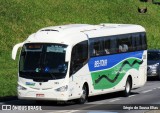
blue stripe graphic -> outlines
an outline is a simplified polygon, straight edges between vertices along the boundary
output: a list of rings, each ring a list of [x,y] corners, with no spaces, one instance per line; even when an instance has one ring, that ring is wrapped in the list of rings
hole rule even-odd
[[[135,58],[142,59],[142,56],[144,51],[139,51],[135,52],[131,52],[127,53],[116,54],[104,56],[102,56],[90,58],[88,65],[89,65],[89,70],[92,71],[102,70],[105,69],[110,68],[117,64],[123,60],[127,58],[133,57]]]

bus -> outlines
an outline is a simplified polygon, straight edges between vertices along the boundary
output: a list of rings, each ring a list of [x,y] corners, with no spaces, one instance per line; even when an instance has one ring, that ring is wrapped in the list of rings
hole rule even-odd
[[[17,91],[19,99],[38,100],[47,100],[60,101],[77,100],[77,102],[82,104],[87,101],[88,97],[92,96],[97,95],[115,92],[121,92],[125,96],[129,96],[132,89],[135,89],[141,87],[146,83],[147,73],[147,49],[146,34],[145,30],[142,26],[138,25],[128,24],[107,24],[103,23],[98,25],[82,24],[73,24],[57,26],[54,26],[43,28],[32,34],[23,42],[17,44],[13,47],[12,54],[12,59],[16,60],[16,55],[19,47],[21,51],[19,58],[18,81]]]

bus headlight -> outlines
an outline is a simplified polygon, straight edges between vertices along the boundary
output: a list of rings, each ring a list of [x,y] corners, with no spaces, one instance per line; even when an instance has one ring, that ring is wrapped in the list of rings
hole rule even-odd
[[[17,89],[20,90],[28,90],[26,88],[20,85],[18,85]]]
[[[61,92],[67,91],[68,87],[68,85],[64,85],[66,86],[63,86],[54,90]]]

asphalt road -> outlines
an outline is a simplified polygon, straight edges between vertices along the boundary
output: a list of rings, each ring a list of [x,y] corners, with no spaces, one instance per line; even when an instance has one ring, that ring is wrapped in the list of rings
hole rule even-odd
[[[18,110],[10,111],[6,110],[0,111],[2,113],[8,113],[12,112],[17,113],[27,113],[25,112],[34,113],[160,113],[160,81],[159,81],[154,78],[152,78],[147,81],[147,83],[143,87],[132,91],[131,95],[128,97],[123,97],[120,92],[91,97],[89,98],[89,102],[83,105],[76,104],[74,101],[70,101],[65,103],[63,102],[40,101],[38,102],[34,101],[20,100],[15,100],[3,102],[0,103],[0,107],[2,107],[2,105],[11,105],[12,107],[12,109],[18,109],[18,107],[21,109],[26,107],[26,105],[28,110],[28,106],[30,107],[34,107],[38,106],[38,109],[44,109],[41,111],[24,111]]]

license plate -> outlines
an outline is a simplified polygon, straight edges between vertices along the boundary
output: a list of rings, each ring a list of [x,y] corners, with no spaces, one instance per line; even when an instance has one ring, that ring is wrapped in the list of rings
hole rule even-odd
[[[36,94],[36,97],[44,97],[44,94]]]

